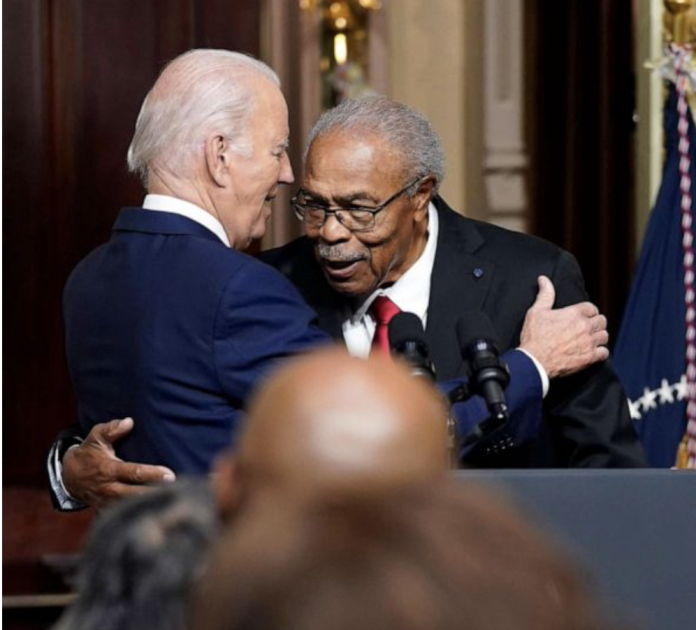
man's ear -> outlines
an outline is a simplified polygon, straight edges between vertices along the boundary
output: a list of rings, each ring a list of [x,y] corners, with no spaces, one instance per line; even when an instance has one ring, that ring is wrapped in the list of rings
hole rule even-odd
[[[211,179],[220,187],[226,187],[231,164],[229,155],[230,149],[229,139],[220,133],[216,133],[208,137],[205,142],[205,152],[206,166]]]
[[[427,217],[428,206],[433,196],[433,192],[436,184],[436,178],[431,175],[420,181],[416,194],[413,198],[416,205],[415,217],[416,221],[420,221]]]

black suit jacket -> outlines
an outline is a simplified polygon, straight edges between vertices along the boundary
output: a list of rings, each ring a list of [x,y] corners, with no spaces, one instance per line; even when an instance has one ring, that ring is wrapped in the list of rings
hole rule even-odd
[[[527,309],[533,304],[537,293],[537,276],[544,274],[553,281],[556,291],[556,308],[587,300],[582,274],[576,261],[571,254],[546,241],[465,218],[451,210],[441,198],[433,200],[438,210],[440,223],[437,249],[432,278],[426,335],[439,380],[447,380],[463,374],[464,368],[456,332],[456,321],[466,309],[480,309],[492,319],[503,351],[517,347]],[[539,439],[499,452],[483,447],[474,450],[467,458],[468,465],[486,467],[647,467],[645,456],[632,425],[624,392],[610,364],[605,362],[568,377],[555,379],[544,402],[545,417]],[[344,299],[330,288],[315,260],[311,244],[305,237],[265,253],[263,259],[280,270],[296,285],[306,300],[318,313],[320,326],[338,340],[342,337],[341,324],[351,310]]]

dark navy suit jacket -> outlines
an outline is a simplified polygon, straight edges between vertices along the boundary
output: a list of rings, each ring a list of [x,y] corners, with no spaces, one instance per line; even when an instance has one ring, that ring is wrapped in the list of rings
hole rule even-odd
[[[128,207],[120,212],[110,241],[92,252],[73,272],[63,293],[67,356],[79,407],[79,420],[85,433],[96,423],[130,415],[137,419],[133,433],[119,444],[117,453],[126,460],[166,465],[178,473],[206,473],[216,454],[230,443],[248,395],[277,360],[329,341],[330,337],[311,325],[316,316],[289,281],[275,270],[253,258],[225,246],[212,232],[195,222],[179,215]]]

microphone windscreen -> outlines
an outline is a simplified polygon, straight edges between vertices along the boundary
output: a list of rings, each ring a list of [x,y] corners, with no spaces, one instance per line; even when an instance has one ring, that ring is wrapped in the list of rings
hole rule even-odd
[[[388,328],[389,343],[391,348],[397,348],[408,341],[416,341],[426,345],[424,328],[420,318],[415,314],[408,312],[401,312],[394,316],[390,322]]]
[[[465,348],[477,341],[484,339],[497,344],[497,336],[493,325],[490,319],[484,312],[477,310],[468,310],[458,319],[456,327],[458,340],[461,348]]]

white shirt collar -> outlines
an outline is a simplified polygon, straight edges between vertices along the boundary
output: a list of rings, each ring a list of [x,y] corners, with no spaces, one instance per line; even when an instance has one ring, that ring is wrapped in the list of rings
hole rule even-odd
[[[385,289],[377,289],[343,325],[344,338],[350,353],[356,356],[367,356],[370,351],[375,324],[368,310],[375,298],[380,295],[388,296],[401,310],[413,313],[421,319],[424,327],[426,326],[431,284],[431,277],[434,265],[439,229],[439,220],[437,211],[431,202],[428,211],[428,238],[425,249],[418,259],[393,285]]]
[[[147,194],[143,202],[142,207],[147,210],[167,212],[183,216],[204,226],[216,235],[227,247],[231,247],[229,239],[222,225],[218,219],[200,207],[187,201],[166,195],[154,194]]]

